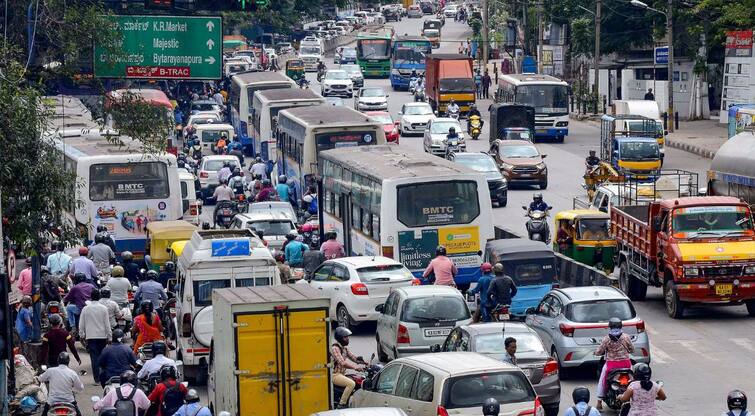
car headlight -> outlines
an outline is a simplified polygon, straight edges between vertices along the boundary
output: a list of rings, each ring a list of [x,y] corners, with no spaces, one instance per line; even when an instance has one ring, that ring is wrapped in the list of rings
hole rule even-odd
[[[508,171],[513,169],[513,165],[506,163],[501,163],[499,167],[504,170],[506,170]]]
[[[399,71],[396,69],[391,69],[391,75],[398,76],[400,76],[401,75]]]
[[[541,171],[546,169],[546,167],[545,163],[541,162],[536,165],[537,169]]]
[[[744,273],[748,275],[750,275],[755,274],[755,266],[746,266],[744,269]]]
[[[699,268],[695,267],[687,267],[684,269],[684,273],[685,277],[695,277],[699,276]]]

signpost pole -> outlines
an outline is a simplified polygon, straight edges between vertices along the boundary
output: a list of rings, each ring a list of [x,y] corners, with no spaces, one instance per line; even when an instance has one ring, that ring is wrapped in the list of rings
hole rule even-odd
[[[668,117],[670,121],[668,124],[668,131],[673,132],[675,127],[673,122],[674,118],[674,100],[673,93],[674,71],[673,33],[673,0],[668,0],[668,8],[666,12],[668,44],[668,92]]]

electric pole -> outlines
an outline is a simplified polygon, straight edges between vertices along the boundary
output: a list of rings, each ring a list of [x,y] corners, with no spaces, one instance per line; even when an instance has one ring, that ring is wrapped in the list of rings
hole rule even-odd
[[[538,36],[537,65],[539,74],[543,74],[543,66],[542,62],[543,56],[543,5],[542,1],[537,3]]]
[[[599,90],[600,82],[599,84],[600,74],[599,66],[600,60],[600,45],[601,23],[602,4],[602,0],[596,0],[595,27],[595,41],[594,64],[594,85],[595,105],[594,109],[596,114],[598,111],[600,94]]]
[[[487,69],[488,59],[488,52],[489,48],[488,41],[489,29],[489,25],[488,0],[482,0],[482,52],[483,74],[485,69]]]
[[[673,36],[673,0],[668,0],[668,8],[666,13],[667,23],[668,49],[668,97],[668,119],[669,121],[667,127],[670,132],[674,132],[674,104],[673,93],[674,71],[674,59]]]

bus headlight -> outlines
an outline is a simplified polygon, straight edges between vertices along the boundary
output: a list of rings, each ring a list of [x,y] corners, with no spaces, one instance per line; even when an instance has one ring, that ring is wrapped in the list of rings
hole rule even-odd
[[[556,127],[567,127],[569,122],[567,121],[560,121],[556,122]]]

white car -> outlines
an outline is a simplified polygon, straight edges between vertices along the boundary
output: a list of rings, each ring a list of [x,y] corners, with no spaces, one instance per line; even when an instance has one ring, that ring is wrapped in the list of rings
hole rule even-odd
[[[247,211],[247,213],[252,214],[262,212],[280,213],[291,219],[294,223],[298,223],[298,219],[295,211],[290,203],[285,201],[268,201],[266,202],[258,202],[249,204]]]
[[[465,137],[460,122],[454,118],[438,117],[430,121],[427,129],[424,133],[423,142],[424,151],[441,157],[445,156],[445,145],[444,141],[449,133],[449,128],[454,128],[460,139],[459,144],[461,151],[466,151]]]
[[[354,108],[358,111],[369,111],[388,110],[388,95],[381,87],[366,87],[358,90],[354,98]]]
[[[401,110],[398,114],[400,117],[400,131],[402,135],[419,134],[423,134],[428,124],[435,116],[431,107],[430,104],[422,102],[411,102],[403,105]]]
[[[215,113],[198,113],[189,116],[184,131],[188,130],[190,127],[199,125],[204,124],[209,124],[213,123],[217,124],[221,124],[222,122],[221,118]]]
[[[321,82],[321,94],[323,97],[332,96],[337,96],[349,98],[353,98],[353,83],[348,73],[343,70],[327,70]]]
[[[198,172],[198,176],[203,197],[205,199],[211,198],[215,189],[219,185],[218,173],[226,163],[231,163],[231,171],[235,167],[242,168],[238,158],[233,155],[209,155],[203,157]]]
[[[296,233],[296,224],[290,217],[282,213],[270,211],[266,212],[262,211],[245,214],[237,214],[234,218],[229,228],[234,229],[251,229],[257,236],[261,236],[268,244],[268,249],[273,250],[280,250],[285,242],[285,236],[290,233]]]
[[[222,106],[215,101],[216,100],[198,100],[192,101],[189,108],[189,112],[191,115],[200,114],[216,114],[218,118],[222,118],[223,114],[223,110]]]
[[[331,298],[330,318],[336,320],[339,326],[348,327],[353,327],[361,322],[377,320],[380,313],[376,311],[376,307],[383,304],[391,291],[399,288],[411,286],[416,281],[408,269],[400,263],[390,258],[379,256],[357,256],[340,258],[326,261],[322,264],[304,281],[300,281],[320,290],[327,297]]]
[[[449,5],[444,8],[443,12],[446,18],[453,18],[457,15],[458,11],[458,9],[456,5]]]

